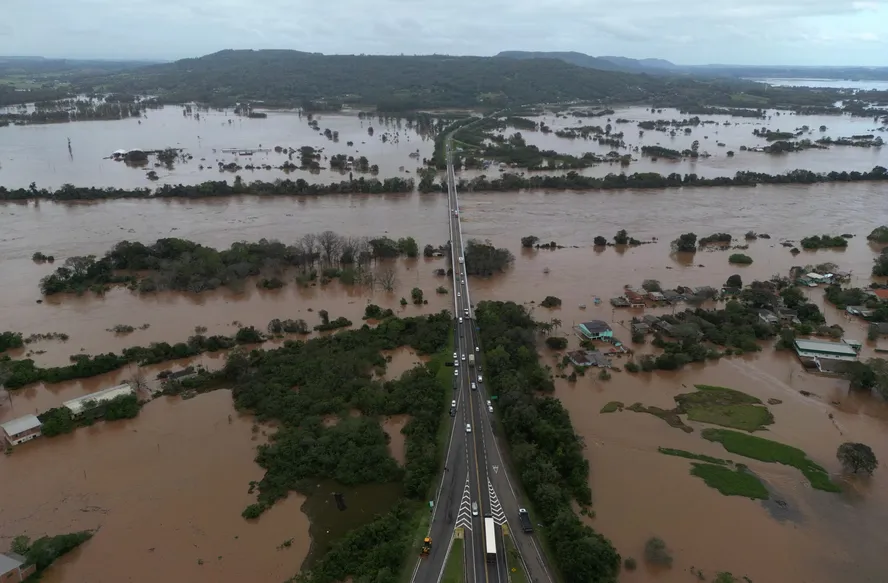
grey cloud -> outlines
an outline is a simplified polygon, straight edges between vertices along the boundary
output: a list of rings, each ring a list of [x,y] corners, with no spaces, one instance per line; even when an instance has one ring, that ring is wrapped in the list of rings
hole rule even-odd
[[[227,48],[288,48],[329,53],[405,53],[494,54],[501,50],[574,50],[594,55],[619,54],[634,57],[660,57],[683,63],[724,62],[759,64],[880,64],[887,47],[881,31],[888,20],[888,0],[712,0],[623,0],[618,3],[607,0],[458,0],[431,3],[424,0],[262,0],[153,0],[149,11],[139,4],[108,0],[45,0],[12,4],[4,7],[4,23],[0,23],[0,54],[43,54],[47,56],[91,57],[176,58],[199,55]]]

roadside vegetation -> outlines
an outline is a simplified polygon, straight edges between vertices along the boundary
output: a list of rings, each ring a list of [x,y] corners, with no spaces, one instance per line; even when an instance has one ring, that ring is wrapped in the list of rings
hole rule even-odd
[[[476,315],[484,348],[485,376],[491,391],[498,399],[502,423],[519,479],[532,504],[539,520],[544,524],[543,535],[553,553],[552,560],[566,583],[615,582],[622,560],[610,541],[583,523],[573,509],[574,501],[582,507],[591,506],[592,498],[588,482],[589,465],[583,455],[581,442],[573,427],[568,413],[559,400],[549,396],[554,390],[553,380],[538,360],[535,338],[538,327],[524,307],[511,302],[485,302],[478,304]]]
[[[412,547],[417,513],[427,511],[425,504],[440,466],[442,449],[437,437],[449,395],[449,378],[444,383],[439,373],[445,359],[436,355],[446,352],[452,333],[452,314],[444,312],[428,316],[411,318],[388,317],[372,328],[367,326],[305,341],[288,341],[274,350],[232,351],[218,376],[232,391],[237,408],[255,414],[259,420],[276,422],[278,429],[269,443],[258,447],[256,462],[266,471],[264,477],[254,485],[258,498],[241,513],[246,519],[255,519],[292,490],[310,496],[330,494],[315,491],[319,481],[330,480],[345,487],[387,483],[404,494],[391,508],[380,508],[363,523],[331,541],[322,541],[324,524],[312,523],[313,547],[310,570],[297,576],[299,581],[330,583],[352,579],[394,583],[406,558],[405,549]],[[408,346],[420,354],[435,354],[429,364],[412,369],[393,381],[381,381],[375,373],[387,365],[381,351]],[[409,421],[402,431],[406,438],[406,464],[402,467],[390,456],[387,437],[378,419],[391,415],[409,415]],[[341,419],[334,425],[325,425],[324,418],[333,414]]]

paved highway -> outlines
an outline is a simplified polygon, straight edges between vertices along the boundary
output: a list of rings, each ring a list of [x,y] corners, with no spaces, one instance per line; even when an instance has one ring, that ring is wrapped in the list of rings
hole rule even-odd
[[[460,532],[464,538],[465,558],[464,566],[466,583],[508,583],[503,527],[508,527],[520,555],[520,565],[512,564],[508,567],[524,569],[530,581],[538,583],[554,583],[535,535],[522,533],[518,524],[519,499],[510,481],[494,431],[493,408],[484,384],[479,338],[463,263],[464,251],[455,178],[449,141],[447,151],[447,177],[455,323],[454,361],[453,422],[445,460],[445,471],[436,494],[429,533],[433,543],[429,556],[417,562],[412,579],[412,583],[440,583],[451,547],[454,532]],[[470,366],[470,356],[475,356],[476,366]]]

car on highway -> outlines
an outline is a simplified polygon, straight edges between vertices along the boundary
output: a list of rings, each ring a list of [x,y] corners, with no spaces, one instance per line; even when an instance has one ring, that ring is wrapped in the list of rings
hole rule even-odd
[[[483,381],[483,377],[480,373],[477,378],[477,382],[481,383]]]
[[[466,308],[464,310],[464,314],[467,318],[469,315],[469,310],[470,309]]]
[[[456,408],[457,406],[457,402],[456,400],[452,400],[451,405],[451,407]],[[489,401],[488,402],[489,404]]]
[[[472,382],[471,385],[471,389],[473,390],[477,390],[477,386],[475,382]]]
[[[454,370],[454,376],[459,376],[459,370],[460,369],[456,368]]]
[[[459,323],[463,323],[463,317],[459,317]]]
[[[480,351],[480,346],[475,345],[477,346],[475,346],[475,351],[478,352]]]
[[[477,502],[473,501],[471,506],[472,510],[472,515],[474,516],[478,516],[478,506]]]
[[[458,297],[461,297],[461,292],[458,291],[457,294]]]
[[[464,354],[461,355],[461,360],[464,361],[466,360],[466,355]]]
[[[466,424],[466,433],[471,433],[472,431],[471,425],[470,424]]]
[[[458,357],[457,352],[454,352],[453,354],[453,358],[455,361]]]
[[[492,414],[493,410],[492,404],[490,400],[487,400],[486,403],[488,411]]]

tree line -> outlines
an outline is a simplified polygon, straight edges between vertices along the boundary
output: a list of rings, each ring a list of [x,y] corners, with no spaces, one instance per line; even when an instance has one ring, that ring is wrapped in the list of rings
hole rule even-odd
[[[567,411],[558,399],[540,395],[554,392],[554,385],[549,371],[540,364],[535,344],[537,326],[524,307],[511,302],[484,302],[477,304],[476,315],[484,348],[485,375],[491,392],[497,395],[502,422],[519,478],[533,505],[536,520],[544,525],[543,534],[553,553],[552,560],[566,583],[614,583],[619,572],[620,556],[610,541],[583,523],[573,510],[573,501],[584,507],[591,506],[592,497],[589,485],[589,465],[583,455],[582,441],[575,431]]]
[[[412,236],[396,240],[385,237],[370,238],[341,236],[331,231],[305,235],[293,244],[287,245],[279,241],[263,239],[257,242],[235,242],[227,249],[219,250],[187,240],[175,238],[160,239],[150,246],[139,242],[121,241],[101,258],[93,256],[68,257],[62,265],[41,280],[40,289],[44,295],[63,293],[80,293],[91,290],[101,293],[111,285],[124,284],[135,290],[145,293],[161,290],[200,292],[237,284],[249,277],[264,275],[258,286],[270,289],[281,287],[286,270],[293,268],[301,270],[297,280],[306,283],[316,280],[320,271],[323,281],[338,277],[345,283],[354,283],[375,277],[366,269],[371,260],[396,258],[400,256],[419,257],[419,245]],[[387,289],[395,284],[380,273],[381,283]]]

